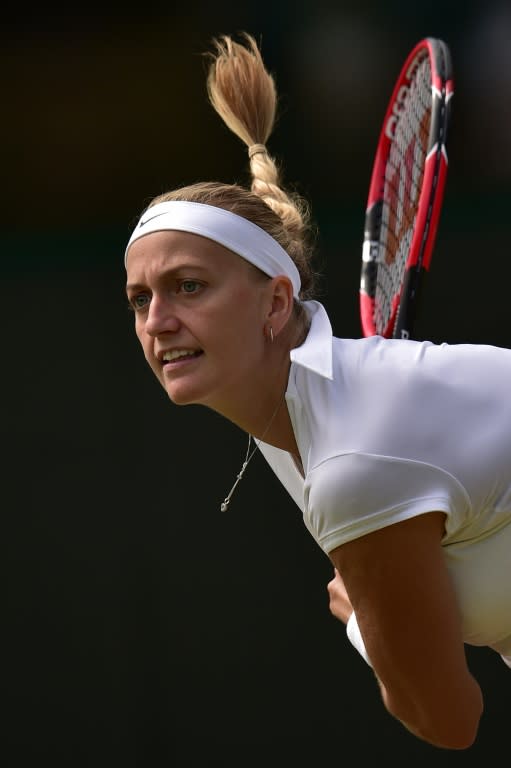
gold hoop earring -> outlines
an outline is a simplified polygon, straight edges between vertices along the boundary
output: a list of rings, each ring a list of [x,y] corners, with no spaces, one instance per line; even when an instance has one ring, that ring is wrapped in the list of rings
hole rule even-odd
[[[274,335],[272,326],[270,324],[269,329],[269,334],[271,343],[273,344],[274,340]]]

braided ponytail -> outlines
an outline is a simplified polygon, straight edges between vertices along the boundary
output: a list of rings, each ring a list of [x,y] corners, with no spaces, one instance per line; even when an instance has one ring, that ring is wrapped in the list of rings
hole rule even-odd
[[[262,228],[280,244],[293,260],[299,272],[301,281],[300,300],[313,298],[316,276],[311,266],[313,251],[309,210],[304,198],[285,191],[281,185],[278,166],[265,147],[273,129],[276,115],[277,95],[274,80],[266,70],[254,38],[245,33],[245,45],[233,41],[231,37],[224,36],[214,41],[215,53],[210,53],[211,61],[207,78],[207,90],[212,105],[230,130],[247,145],[252,180],[250,190],[238,184],[225,184],[218,182],[200,182],[163,193],[152,200],[150,205],[173,200],[185,200],[220,207],[242,216]],[[306,325],[306,318],[301,302],[295,302],[295,312],[299,321]]]
[[[253,37],[244,33],[245,45],[235,42],[228,36],[222,36],[214,41],[216,51],[209,69],[207,80],[208,95],[212,105],[230,130],[247,145],[252,179],[251,191],[265,202],[278,216],[285,231],[285,242],[277,238],[294,261],[300,273],[304,292],[309,294],[314,279],[309,264],[310,258],[308,240],[310,229],[310,214],[306,202],[299,196],[286,191],[281,185],[279,170],[275,161],[268,152],[266,145],[274,126],[277,108],[277,92],[273,77],[265,68],[259,49]]]

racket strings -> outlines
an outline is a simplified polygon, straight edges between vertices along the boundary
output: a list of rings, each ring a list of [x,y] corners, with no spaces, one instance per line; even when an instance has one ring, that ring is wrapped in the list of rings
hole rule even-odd
[[[410,249],[418,207],[429,141],[432,106],[431,71],[429,60],[427,56],[419,65],[403,101],[396,125],[385,171],[383,200],[380,231],[380,253],[375,290],[374,321],[378,333],[388,332],[389,324],[394,322],[404,275],[407,257]]]

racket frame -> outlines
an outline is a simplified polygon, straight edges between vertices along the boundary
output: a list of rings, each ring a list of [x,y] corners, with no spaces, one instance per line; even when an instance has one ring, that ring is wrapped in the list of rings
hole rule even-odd
[[[360,286],[360,316],[364,336],[381,335],[388,338],[411,338],[417,311],[419,289],[422,285],[424,274],[429,271],[443,200],[448,163],[446,147],[447,131],[450,118],[450,106],[454,88],[450,51],[446,43],[437,38],[427,37],[418,42],[407,56],[396,81],[386,110],[379,137],[371,177],[365,215]],[[382,257],[379,238],[384,199],[385,171],[401,106],[406,98],[416,70],[427,56],[431,72],[432,108],[425,166],[413,231],[400,289],[392,298],[390,317],[385,328],[377,329],[375,321],[375,297],[378,266]]]

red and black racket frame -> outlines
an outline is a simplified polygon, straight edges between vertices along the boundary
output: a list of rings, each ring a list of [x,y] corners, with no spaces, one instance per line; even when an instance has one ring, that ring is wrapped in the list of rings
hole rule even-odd
[[[425,274],[429,271],[442,205],[448,164],[446,148],[447,131],[450,118],[450,104],[454,89],[451,58],[448,46],[441,40],[434,38],[424,38],[413,48],[405,61],[389,102],[381,130],[372,172],[365,216],[364,229],[365,258],[362,263],[360,290],[360,311],[363,335],[367,337],[378,334],[388,338],[413,338],[413,329],[416,316],[419,294]],[[392,141],[389,128],[395,118],[402,87],[410,83],[416,63],[422,61],[425,55],[429,56],[432,79],[432,88],[434,107],[432,112],[426,162],[413,235],[406,260],[404,276],[399,293],[394,296],[391,316],[385,329],[377,331],[374,320],[376,279],[379,252],[369,252],[377,246],[382,216],[385,168]]]

